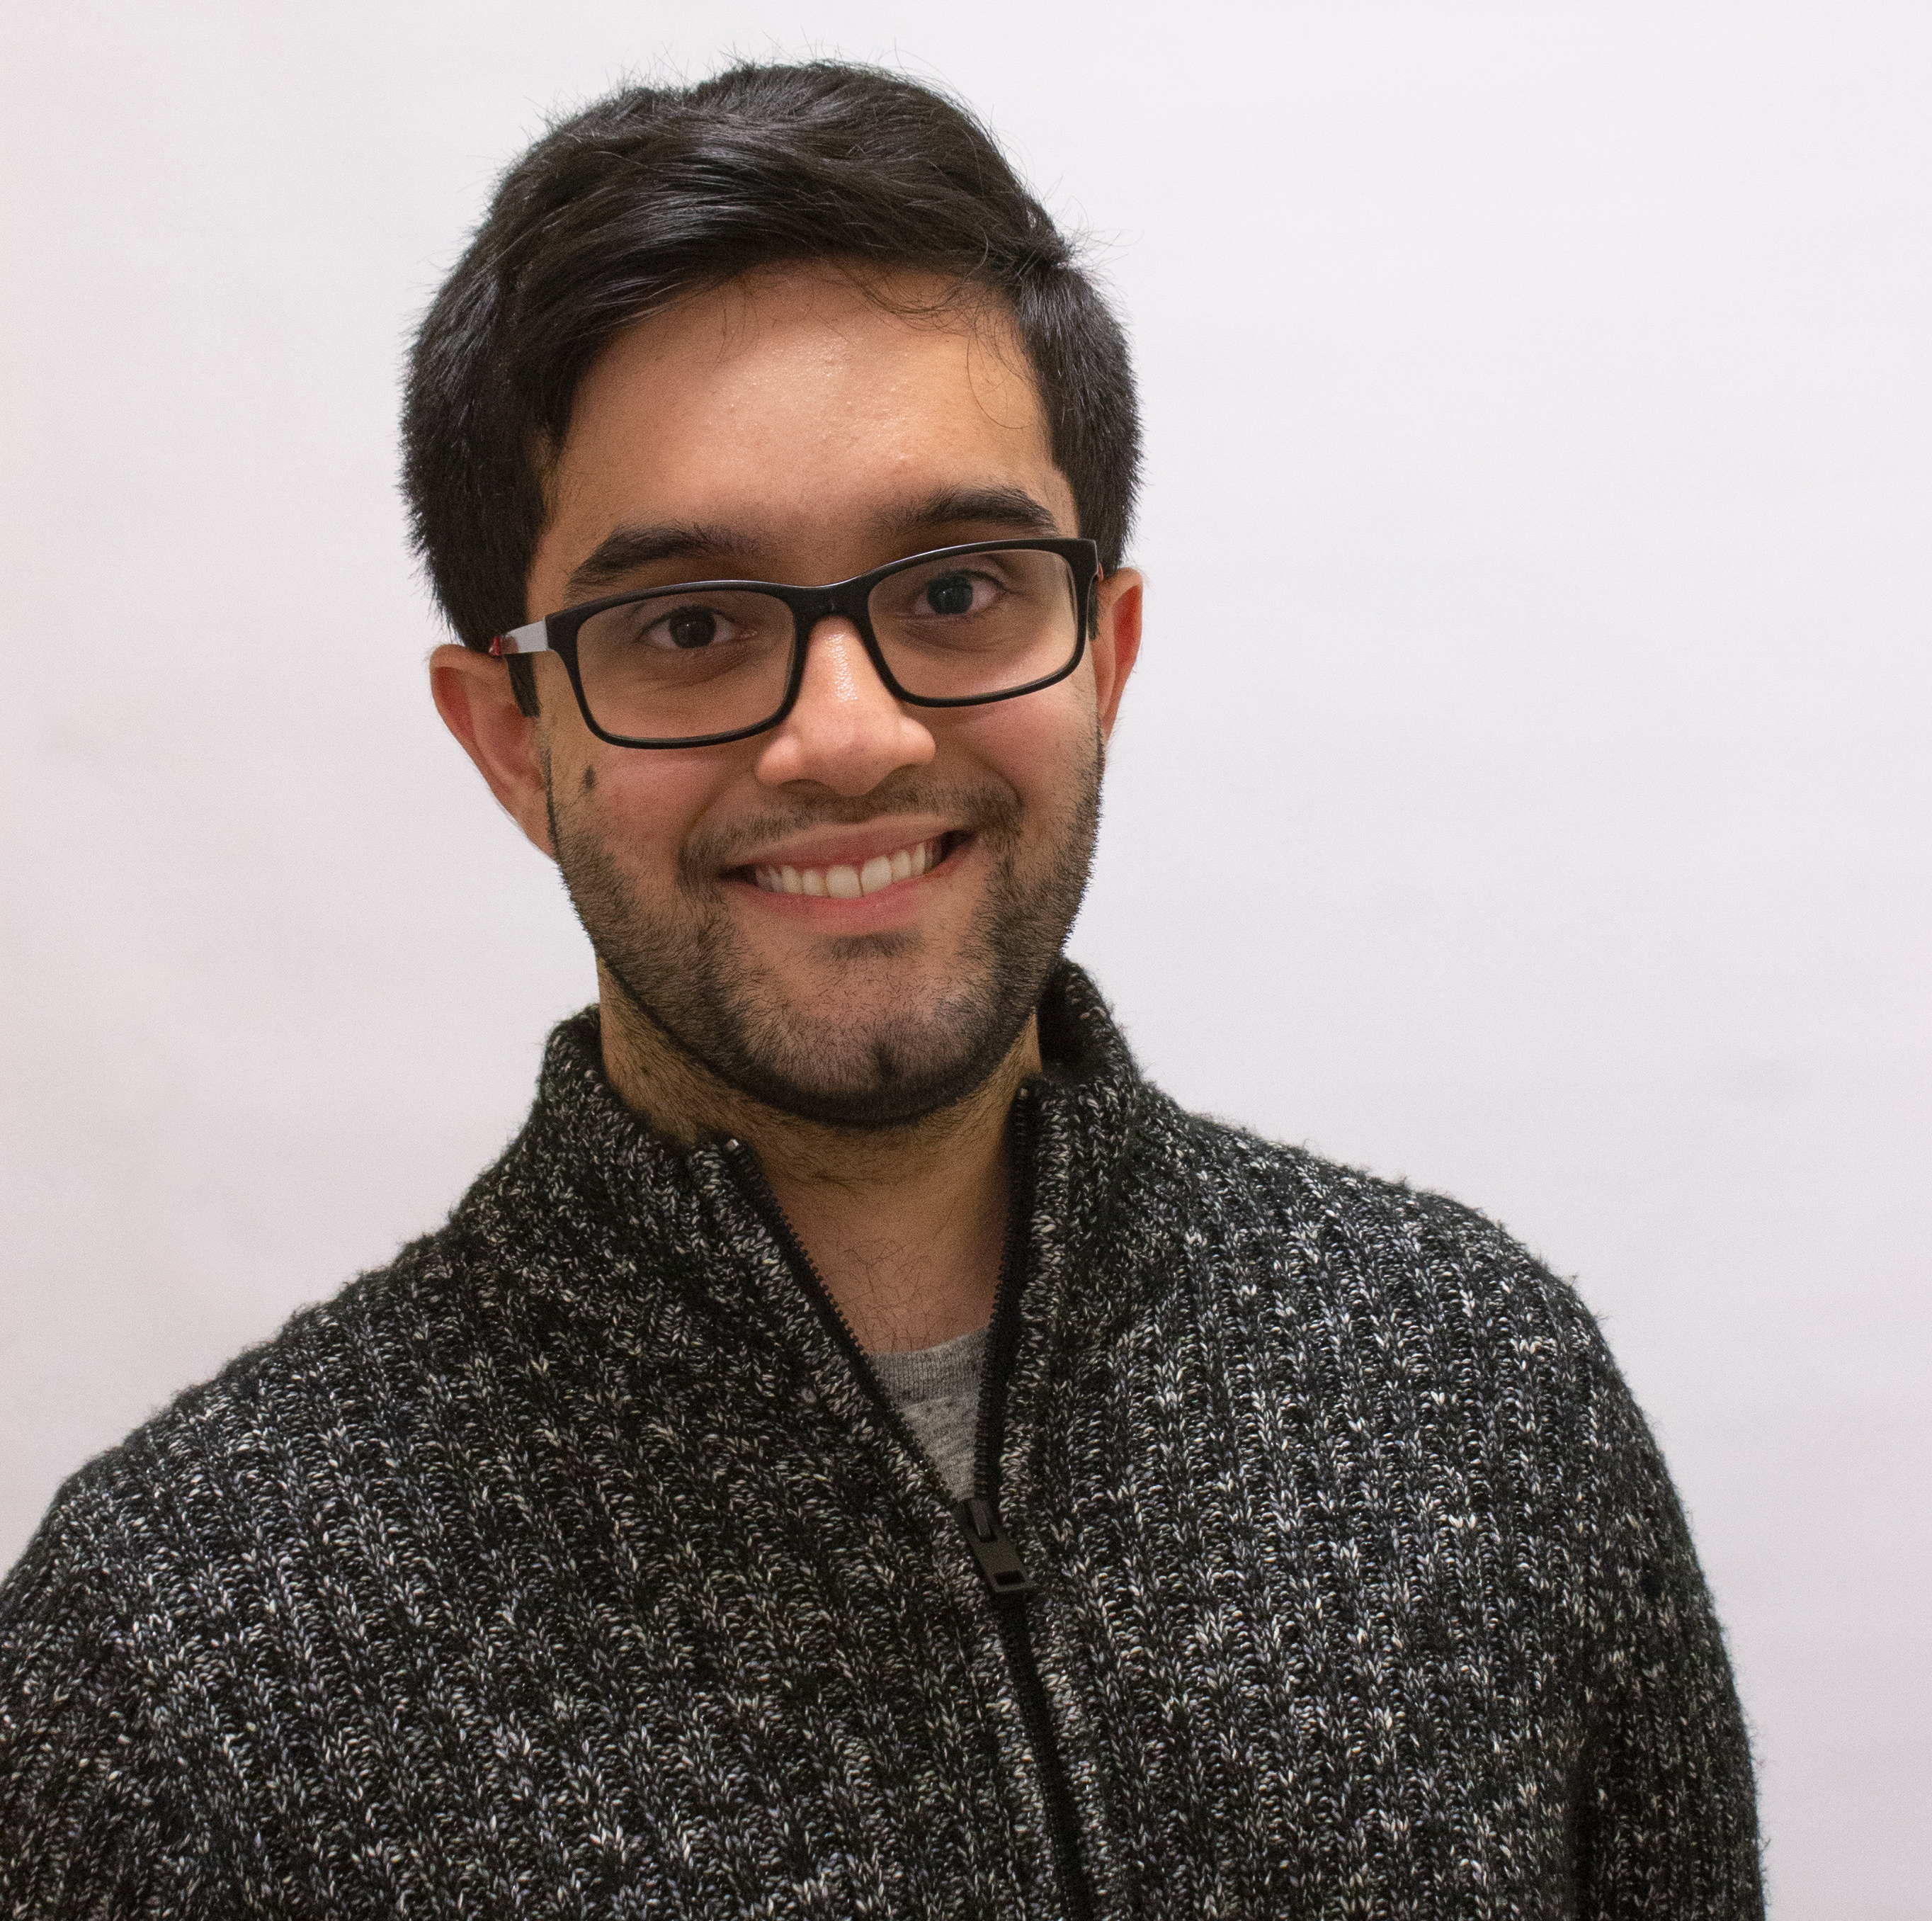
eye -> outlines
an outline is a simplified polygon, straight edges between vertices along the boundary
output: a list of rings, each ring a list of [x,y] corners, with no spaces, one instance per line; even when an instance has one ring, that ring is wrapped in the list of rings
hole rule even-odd
[[[732,625],[711,609],[695,606],[679,608],[651,623],[642,636],[646,645],[658,648],[688,650],[704,649],[731,636]]]
[[[962,616],[983,608],[991,599],[992,584],[983,577],[960,569],[936,575],[926,586],[923,598],[931,613],[941,616]]]

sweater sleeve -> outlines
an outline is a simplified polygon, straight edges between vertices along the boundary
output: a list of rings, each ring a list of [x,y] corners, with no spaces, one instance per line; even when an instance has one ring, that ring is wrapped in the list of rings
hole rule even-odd
[[[146,1696],[136,1664],[101,1603],[106,1569],[66,1527],[58,1508],[0,1589],[0,1916],[54,1921],[71,1916],[98,1921],[163,1912],[170,1904],[162,1887],[183,1836],[182,1824],[170,1820]]]
[[[1744,1724],[1719,1628],[1680,1505],[1648,1428],[1593,1326],[1587,1337],[1585,1441],[1597,1467],[1591,1574],[1595,1631],[1587,1672],[1584,1745],[1574,1800],[1575,1870],[1579,1921],[1742,1921],[1763,1914],[1753,1774]]]

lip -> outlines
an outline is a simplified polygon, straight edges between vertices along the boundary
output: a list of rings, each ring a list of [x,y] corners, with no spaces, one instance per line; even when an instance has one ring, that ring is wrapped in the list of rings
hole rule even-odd
[[[748,866],[735,866],[723,877],[740,911],[771,914],[824,932],[854,935],[900,929],[914,921],[933,901],[932,889],[954,887],[969,869],[978,850],[974,836],[955,830],[945,836],[946,851],[936,866],[868,895],[848,898],[770,892],[758,885]],[[884,846],[874,846],[864,858],[906,844],[891,839]],[[821,857],[804,864],[849,864]]]
[[[855,825],[833,825],[806,830],[760,847],[733,863],[724,872],[734,879],[757,866],[829,867],[843,864],[862,868],[868,860],[926,841],[960,834],[962,823],[934,815],[899,815],[880,816]]]

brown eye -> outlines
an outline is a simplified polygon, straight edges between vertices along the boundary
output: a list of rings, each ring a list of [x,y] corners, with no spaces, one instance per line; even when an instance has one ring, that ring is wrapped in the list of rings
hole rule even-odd
[[[708,647],[717,638],[718,624],[718,617],[706,609],[693,608],[678,610],[659,624],[672,647],[685,650]]]
[[[933,614],[943,616],[961,616],[973,611],[975,587],[974,577],[963,571],[942,574],[928,582],[926,591],[926,603]]]

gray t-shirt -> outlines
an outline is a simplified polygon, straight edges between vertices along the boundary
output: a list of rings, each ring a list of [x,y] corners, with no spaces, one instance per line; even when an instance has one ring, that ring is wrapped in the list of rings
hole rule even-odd
[[[982,1328],[932,1347],[904,1352],[870,1354],[867,1358],[887,1394],[934,1463],[956,1499],[971,1494],[980,1386],[987,1330]]]

